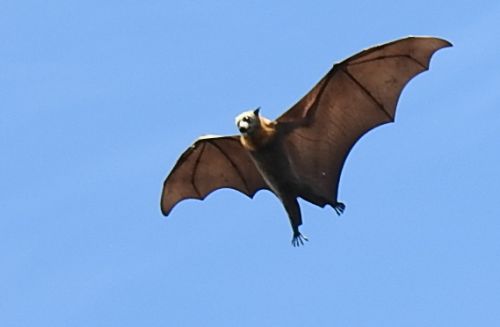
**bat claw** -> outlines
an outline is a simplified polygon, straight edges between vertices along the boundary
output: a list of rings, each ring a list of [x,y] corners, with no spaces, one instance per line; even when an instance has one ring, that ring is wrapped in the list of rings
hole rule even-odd
[[[345,204],[341,203],[342,202],[337,202],[333,207],[336,213],[340,216],[344,211],[346,207]]]
[[[308,242],[308,238],[303,235],[299,232],[295,232],[293,238],[291,242],[294,247],[298,247],[304,245],[304,241]]]

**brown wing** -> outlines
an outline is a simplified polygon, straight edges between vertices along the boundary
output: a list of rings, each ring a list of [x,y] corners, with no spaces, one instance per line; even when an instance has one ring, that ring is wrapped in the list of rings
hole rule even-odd
[[[165,181],[161,198],[161,210],[164,215],[168,215],[173,207],[182,200],[190,198],[203,200],[212,191],[222,188],[232,188],[252,198],[258,190],[267,188],[266,184],[248,154],[239,141],[239,136],[208,136],[197,139],[192,146],[183,153],[168,176]]]
[[[452,45],[447,41],[429,37],[408,37],[365,50],[335,65],[326,75],[310,92],[288,111],[276,120],[282,127],[291,126],[291,130],[284,138],[292,166],[301,184],[301,197],[320,206],[336,203],[338,187],[342,167],[349,152],[358,139],[374,127],[394,121],[396,106],[403,88],[414,76],[428,69],[431,56],[438,50]]]

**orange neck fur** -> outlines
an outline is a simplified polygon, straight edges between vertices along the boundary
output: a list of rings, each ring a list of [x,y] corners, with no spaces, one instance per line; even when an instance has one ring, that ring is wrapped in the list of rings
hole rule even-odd
[[[259,120],[260,124],[249,134],[245,135],[241,135],[241,143],[247,150],[251,151],[255,151],[263,147],[267,144],[274,139],[276,132],[275,123],[270,121],[266,118],[260,117]]]

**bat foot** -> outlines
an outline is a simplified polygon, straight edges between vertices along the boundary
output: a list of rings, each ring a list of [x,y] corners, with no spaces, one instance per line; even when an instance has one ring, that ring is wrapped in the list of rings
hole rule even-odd
[[[308,238],[303,235],[299,232],[295,232],[293,236],[293,238],[291,242],[294,247],[298,247],[302,245],[304,245],[304,241],[308,242]]]
[[[346,207],[345,204],[341,203],[342,202],[337,202],[333,207],[336,213],[340,216],[344,211]]]

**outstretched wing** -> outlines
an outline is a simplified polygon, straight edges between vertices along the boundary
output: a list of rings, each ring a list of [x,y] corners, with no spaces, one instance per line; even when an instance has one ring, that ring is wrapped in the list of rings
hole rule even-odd
[[[161,210],[164,215],[168,215],[173,207],[182,200],[190,198],[203,200],[212,191],[222,188],[232,188],[252,198],[258,190],[267,188],[266,184],[248,154],[239,141],[239,136],[206,136],[197,139],[192,146],[183,153],[168,176],[165,181],[161,198]]]
[[[408,37],[365,50],[335,65],[313,89],[287,112],[277,119],[280,126],[288,126],[292,129],[284,138],[292,166],[301,184],[302,193],[301,197],[320,206],[336,204],[338,187],[342,167],[349,152],[358,139],[374,127],[394,121],[397,102],[404,86],[416,75],[428,69],[431,57],[437,50],[451,45],[447,40],[428,37]]]

